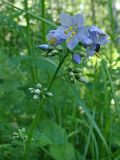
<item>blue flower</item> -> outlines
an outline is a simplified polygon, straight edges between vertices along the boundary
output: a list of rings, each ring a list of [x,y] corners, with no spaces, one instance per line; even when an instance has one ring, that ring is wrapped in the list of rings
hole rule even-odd
[[[91,39],[92,43],[86,47],[88,49],[86,49],[88,54],[90,55],[88,56],[93,56],[95,52],[99,52],[101,46],[102,46],[108,43],[109,42],[108,37],[108,35],[97,27],[95,26],[91,26],[93,27],[88,28],[89,36]]]
[[[90,40],[88,36],[86,39],[86,29],[84,27],[84,19],[82,15],[80,14],[76,14],[78,15],[71,16],[67,14],[62,13],[60,16],[60,20],[62,25],[58,27],[56,31],[55,32],[56,36],[65,40],[66,40],[68,48],[71,50],[75,48],[80,41],[83,42],[87,43],[87,44],[91,43],[88,41]]]
[[[78,54],[76,53],[72,55],[72,59],[75,63],[80,64],[81,58],[82,57]]]
[[[61,38],[56,35],[55,30],[51,30],[51,32],[50,30],[46,37],[48,41],[49,45],[56,46],[64,42],[65,40]]]

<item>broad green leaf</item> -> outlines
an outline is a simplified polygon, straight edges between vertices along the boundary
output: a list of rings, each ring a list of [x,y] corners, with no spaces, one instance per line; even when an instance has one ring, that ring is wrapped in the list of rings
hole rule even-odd
[[[42,133],[41,134],[39,140],[39,144],[43,146],[45,146],[53,144],[53,142],[49,137]]]
[[[13,57],[11,61],[13,64],[18,65],[20,63],[21,63],[26,66],[27,66],[28,69],[30,67],[33,66],[42,70],[46,70],[48,71],[53,70],[53,71],[55,70],[57,66],[55,62],[48,58],[42,57],[36,57],[25,55],[26,56],[21,56]]]
[[[42,120],[40,123],[40,128],[41,132],[39,140],[39,143],[42,145],[59,144],[63,144],[67,142],[67,138],[65,130],[55,123],[49,120]]]
[[[53,156],[55,160],[76,160],[76,158],[73,146],[70,144],[65,144],[63,145],[54,145],[50,146],[50,152],[52,156]]]

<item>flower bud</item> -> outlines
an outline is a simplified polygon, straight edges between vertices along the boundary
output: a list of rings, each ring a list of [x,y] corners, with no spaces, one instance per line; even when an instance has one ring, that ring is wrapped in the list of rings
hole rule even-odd
[[[34,100],[35,98],[35,100],[39,98],[38,95],[35,94],[33,97]]]
[[[68,73],[70,77],[71,76],[74,76],[74,73],[72,71]]]
[[[34,88],[29,88],[30,93],[34,93]]]
[[[59,46],[56,47],[58,51],[63,51],[63,47],[59,45]]]
[[[81,60],[81,56],[79,54],[75,53],[74,55],[73,53],[72,59],[76,64],[80,64]]]
[[[36,87],[40,89],[41,89],[42,85],[39,83],[37,83]]]
[[[47,44],[44,44],[40,45],[37,47],[44,51],[52,51],[54,48],[51,46]]]
[[[60,53],[56,50],[54,50],[50,52],[46,55],[49,56],[54,56],[59,54]]]
[[[81,114],[84,114],[84,111],[82,107],[80,105],[79,108],[78,108]]]
[[[41,93],[40,89],[35,89],[34,93],[39,95]]]
[[[47,91],[47,88],[44,88],[43,91]]]
[[[47,97],[44,95],[42,95],[42,98],[45,99]]]
[[[86,83],[90,82],[83,77],[81,77],[78,79],[80,82]]]
[[[13,132],[13,135],[16,136],[19,134],[17,132]]]
[[[50,92],[48,92],[47,91],[46,96],[50,97],[54,95]]]
[[[27,130],[24,128],[21,129],[23,133],[24,132]]]

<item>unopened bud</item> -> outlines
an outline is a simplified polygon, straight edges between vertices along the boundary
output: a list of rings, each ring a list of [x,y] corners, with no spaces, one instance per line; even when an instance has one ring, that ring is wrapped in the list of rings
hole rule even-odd
[[[90,82],[83,77],[81,77],[78,79],[80,82],[86,83]]]
[[[35,98],[35,100],[39,98],[38,95],[35,94],[33,97],[34,100]]]
[[[17,132],[13,132],[13,135],[16,136],[19,134]]]
[[[47,97],[44,95],[42,95],[42,98],[45,99]]]
[[[41,44],[43,45],[39,45],[38,48],[42,49],[40,50],[48,51],[52,51],[54,48],[51,46],[47,44]]]
[[[41,93],[40,89],[35,89],[34,93],[36,94],[40,94]]]
[[[54,56],[59,54],[60,53],[56,50],[54,50],[50,52],[46,55],[50,56]]]
[[[81,58],[80,54],[74,53],[72,56],[73,63],[74,61],[76,64],[80,64],[81,60]]]
[[[24,128],[21,129],[23,133],[24,132],[27,130]]]
[[[60,46],[55,47],[58,49],[56,50],[63,51],[63,47],[59,45]]]
[[[46,96],[50,97],[54,95],[50,92],[48,92],[47,91]]]
[[[81,106],[78,108],[81,114],[84,114],[84,111],[82,107]]]
[[[47,88],[44,88],[43,91],[47,91]]]
[[[34,88],[29,88],[30,93],[34,93]]]
[[[36,87],[40,89],[41,89],[42,85],[39,83],[37,83]]]
[[[73,72],[69,72],[69,76],[74,76],[74,73]]]

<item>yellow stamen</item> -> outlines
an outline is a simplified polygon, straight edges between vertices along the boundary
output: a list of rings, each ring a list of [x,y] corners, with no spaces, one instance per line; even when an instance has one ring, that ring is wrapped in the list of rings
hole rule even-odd
[[[70,37],[66,39],[66,43],[69,43],[71,39],[71,37]]]
[[[50,39],[48,43],[51,45],[52,45],[56,44],[57,40],[56,38],[51,38],[53,39]]]
[[[77,34],[76,33],[74,30],[72,33],[73,36]]]
[[[68,29],[68,31],[72,31],[73,29],[73,27],[71,25]]]
[[[66,34],[68,34],[68,31],[66,30],[63,32]]]

